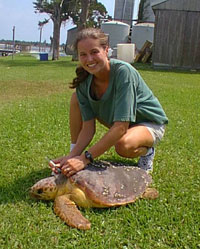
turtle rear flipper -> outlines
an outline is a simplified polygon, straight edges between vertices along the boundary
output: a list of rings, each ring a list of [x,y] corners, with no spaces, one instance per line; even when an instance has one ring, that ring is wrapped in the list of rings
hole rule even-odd
[[[56,197],[54,204],[54,211],[60,218],[66,222],[69,226],[84,230],[90,229],[91,225],[91,223],[84,217],[83,216],[76,206],[76,204],[72,201],[65,195],[60,196]]]
[[[143,192],[142,198],[147,199],[154,199],[158,198],[159,194],[157,190],[154,188],[147,188],[144,193]]]

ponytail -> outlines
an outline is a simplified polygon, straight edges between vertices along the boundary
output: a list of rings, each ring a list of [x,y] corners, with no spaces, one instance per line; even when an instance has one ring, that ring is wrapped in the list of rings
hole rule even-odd
[[[79,86],[79,84],[85,80],[87,79],[85,78],[87,78],[89,74],[83,67],[79,66],[77,67],[75,73],[76,71],[76,76],[70,84],[70,88],[74,89],[75,88]]]

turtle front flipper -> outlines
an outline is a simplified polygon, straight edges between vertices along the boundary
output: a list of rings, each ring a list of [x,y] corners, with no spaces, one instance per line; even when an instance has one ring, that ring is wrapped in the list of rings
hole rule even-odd
[[[69,226],[84,230],[90,229],[91,225],[91,223],[84,217],[83,216],[76,206],[76,204],[72,201],[69,199],[67,195],[63,195],[55,198],[54,207],[54,211],[60,218],[66,222]]]

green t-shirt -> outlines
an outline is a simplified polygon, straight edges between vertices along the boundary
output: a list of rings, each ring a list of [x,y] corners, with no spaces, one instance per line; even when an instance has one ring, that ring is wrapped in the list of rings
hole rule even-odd
[[[110,59],[110,64],[111,68],[108,88],[100,100],[94,100],[91,96],[90,91],[93,75],[89,75],[87,79],[78,86],[76,90],[80,108],[83,120],[86,121],[90,120],[94,118],[98,118],[107,124],[112,125],[116,121],[127,121],[131,123],[152,122],[158,124],[165,124],[169,122],[164,111],[161,105],[158,100],[153,94],[144,81],[136,69],[129,64],[125,62],[118,60],[114,59]]]

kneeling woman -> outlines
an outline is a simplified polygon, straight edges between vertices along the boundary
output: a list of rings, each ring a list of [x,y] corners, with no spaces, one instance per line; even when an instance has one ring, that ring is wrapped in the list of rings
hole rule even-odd
[[[70,118],[71,148],[70,153],[66,156],[54,160],[55,163],[59,163],[63,174],[70,176],[83,169],[86,165],[105,152],[114,146],[116,151],[120,156],[130,158],[140,157],[137,166],[148,171],[153,171],[153,161],[155,153],[154,145],[162,139],[168,119],[158,100],[153,94],[137,71],[129,64],[119,60],[108,58],[108,37],[100,29],[88,28],[79,32],[75,44],[75,48],[77,51],[80,64],[76,71],[77,76],[72,83],[72,87],[76,89],[76,93],[73,94],[70,105]],[[90,143],[96,131],[96,126],[95,124],[97,120],[110,129],[92,146],[86,152],[85,149]],[[56,168],[51,169],[56,172]]]

